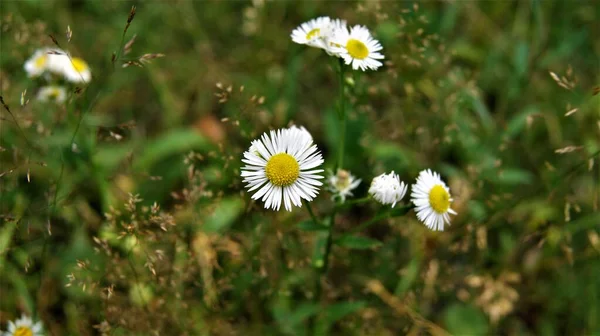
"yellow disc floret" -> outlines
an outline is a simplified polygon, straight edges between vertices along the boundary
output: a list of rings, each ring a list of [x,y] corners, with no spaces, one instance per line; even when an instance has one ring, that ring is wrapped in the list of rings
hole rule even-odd
[[[441,214],[446,213],[450,206],[450,195],[442,185],[435,185],[431,190],[429,194],[429,202],[431,207],[436,212]]]
[[[44,54],[36,58],[34,63],[37,68],[41,68],[44,67],[47,61],[47,56],[48,55]]]
[[[314,28],[316,29],[312,29],[306,36],[306,39],[309,40],[313,39],[314,37],[318,37],[320,33],[320,28]]]
[[[76,71],[80,73],[87,70],[88,68],[88,66],[86,62],[79,58],[72,58],[72,63],[73,67]]]
[[[267,177],[271,183],[277,186],[287,186],[293,184],[297,179],[299,177],[300,169],[298,162],[294,157],[286,153],[280,153],[271,157],[267,163],[266,168],[265,167]]]
[[[349,39],[346,45],[346,48],[351,57],[355,59],[364,59],[369,55],[369,51],[368,49],[364,43],[358,40],[354,39]]]
[[[23,326],[16,329],[13,335],[16,336],[33,336],[33,333],[31,329],[27,327],[23,327]]]

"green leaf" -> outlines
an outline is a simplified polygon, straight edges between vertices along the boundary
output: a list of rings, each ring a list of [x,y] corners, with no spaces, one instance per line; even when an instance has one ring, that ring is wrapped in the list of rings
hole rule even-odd
[[[377,247],[382,244],[380,241],[373,239],[361,236],[355,236],[347,235],[341,237],[338,241],[338,245],[344,247],[352,249],[369,249]]]
[[[317,231],[317,236],[315,242],[313,254],[312,263],[316,268],[321,268],[324,266],[325,262],[324,258],[327,242],[329,235],[329,231]]]
[[[330,329],[333,324],[344,317],[348,315],[356,312],[366,307],[366,301],[356,301],[354,302],[342,302],[333,304],[326,307],[320,317],[318,321],[317,330],[316,334],[321,335],[326,335],[330,334]]]
[[[157,162],[164,159],[166,157],[175,154],[181,154],[189,151],[202,149],[206,150],[210,148],[209,142],[201,135],[198,132],[191,129],[180,129],[178,130],[174,130],[152,141],[140,151],[140,155],[134,159],[134,169],[147,169]]]
[[[367,305],[365,301],[358,301],[354,302],[343,302],[330,305],[324,310],[324,317],[320,320],[327,324],[330,325],[336,322],[346,316],[362,309]]]
[[[498,177],[497,182],[502,184],[511,185],[516,185],[531,184],[533,179],[533,175],[525,170],[508,168],[501,171]]]
[[[412,210],[412,206],[411,205],[408,205],[404,206],[399,206],[395,207],[390,210],[390,217],[399,217],[403,216],[410,211],[411,208]]]
[[[10,221],[5,224],[0,230],[0,270],[2,270],[4,265],[4,256],[7,255],[11,240],[17,224],[17,221]]]
[[[454,304],[445,311],[444,319],[447,330],[454,335],[487,335],[489,327],[485,315],[478,309],[470,305],[462,304]]]
[[[411,261],[406,270],[401,277],[397,285],[394,293],[396,296],[400,296],[409,289],[418,277],[420,268],[420,260],[414,257]]]
[[[296,226],[301,230],[309,232],[314,231],[327,231],[328,227],[324,225],[317,223],[316,223],[312,220],[306,220],[301,222]]]
[[[243,210],[243,200],[237,197],[231,197],[222,200],[217,206],[214,211],[206,220],[202,228],[204,232],[222,232],[228,229]]]

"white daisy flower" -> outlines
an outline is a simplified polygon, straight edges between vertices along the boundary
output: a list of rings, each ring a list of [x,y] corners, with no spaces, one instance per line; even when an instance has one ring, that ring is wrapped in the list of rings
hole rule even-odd
[[[406,193],[408,186],[404,182],[400,181],[399,176],[392,171],[389,175],[384,173],[374,178],[369,189],[369,193],[378,201],[383,204],[391,204],[393,208],[396,203],[402,199]]]
[[[449,190],[445,183],[441,180],[440,175],[428,169],[420,172],[416,182],[412,189],[411,197],[414,204],[417,217],[421,221],[430,229],[444,231],[444,223],[450,224],[449,214],[456,215],[456,212],[451,209],[450,205],[453,200],[450,195]]]
[[[286,210],[291,211],[293,205],[301,207],[301,199],[312,201],[317,195],[322,182],[317,180],[324,178],[320,174],[323,170],[317,169],[324,161],[309,133],[301,128],[293,127],[289,129],[282,129],[263,134],[261,138],[253,141],[248,151],[244,152],[242,161],[246,164],[242,169],[241,175],[244,179],[249,192],[257,190],[251,197],[256,200],[261,198],[266,209],[280,210],[282,200]]]
[[[88,83],[91,79],[91,71],[87,63],[83,59],[75,57],[65,57],[61,60],[62,66],[62,73],[66,80],[76,83]]]
[[[334,194],[332,199],[339,197],[342,203],[345,202],[346,197],[353,196],[352,191],[354,189],[361,183],[361,179],[356,179],[351,173],[347,171],[342,169],[338,169],[336,174],[331,174],[328,179],[328,189]]]
[[[302,24],[298,27],[292,31],[291,37],[294,42],[300,44],[305,44],[314,47],[325,49],[328,49],[323,38],[330,30],[330,25],[331,19],[328,17],[319,17],[309,21]]]
[[[325,50],[329,55],[340,57],[339,49],[344,46],[337,44],[332,41],[335,35],[341,30],[347,31],[347,23],[345,20],[337,19],[332,19],[325,33],[323,38],[327,47]]]
[[[61,68],[60,63],[65,54],[65,52],[59,49],[51,48],[42,48],[44,49],[39,49],[34,53],[30,59],[25,62],[24,68],[27,73],[29,77],[37,77],[47,71],[52,72],[60,72]]]
[[[15,322],[9,321],[8,324],[8,330],[1,335],[5,336],[43,336],[42,323],[38,322],[34,324],[31,318],[23,314],[19,320],[18,318]]]
[[[356,25],[349,30],[347,28],[337,30],[335,35],[329,42],[341,46],[339,47],[333,45],[331,48],[332,52],[336,53],[343,58],[346,64],[352,64],[352,67],[355,71],[359,68],[364,71],[367,69],[375,70],[383,64],[377,59],[384,59],[384,56],[377,51],[383,50],[381,44],[372,37],[368,29],[364,26]]]
[[[37,101],[47,102],[51,101],[61,103],[65,101],[67,97],[67,92],[65,88],[60,86],[54,85],[46,86],[40,88],[36,96]]]

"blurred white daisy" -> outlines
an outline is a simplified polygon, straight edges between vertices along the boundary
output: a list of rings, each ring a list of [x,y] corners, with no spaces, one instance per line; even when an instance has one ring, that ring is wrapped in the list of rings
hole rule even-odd
[[[328,179],[328,188],[333,194],[332,199],[339,198],[343,204],[348,196],[353,196],[352,191],[354,189],[360,184],[361,180],[354,177],[351,173],[347,171],[342,169],[338,169],[336,174],[331,174]]]
[[[91,71],[87,63],[83,59],[76,57],[63,57],[62,62],[62,73],[66,80],[76,83],[88,83],[91,79]]]
[[[46,86],[40,88],[36,96],[37,101],[47,102],[51,101],[61,103],[65,101],[67,97],[67,92],[65,88],[60,86],[54,85]]]
[[[408,186],[404,182],[400,181],[399,176],[392,171],[389,175],[384,173],[378,176],[373,179],[368,192],[378,201],[383,204],[391,204],[393,208],[396,203],[402,199],[406,193]]]
[[[305,44],[314,47],[325,49],[327,49],[326,43],[323,38],[330,30],[330,26],[331,20],[329,17],[319,17],[309,21],[301,24],[301,25],[292,31],[291,37],[294,42],[300,44]]]
[[[29,77],[37,77],[41,75],[46,71],[53,72],[60,72],[60,66],[61,60],[64,56],[65,52],[59,49],[46,48],[36,50],[34,54],[24,63],[24,68],[27,73]]]
[[[378,52],[383,49],[381,44],[372,37],[368,29],[364,26],[356,25],[349,30],[346,28],[337,30],[334,37],[330,41],[333,45],[330,49],[344,59],[346,65],[351,64],[354,71],[359,68],[364,71],[367,69],[375,70],[383,65],[378,59],[384,59],[383,55]]]
[[[263,134],[261,138],[253,141],[248,151],[244,152],[242,161],[246,164],[242,169],[241,175],[249,192],[259,189],[252,195],[252,199],[261,199],[264,203],[264,207],[268,209],[279,210],[283,201],[285,209],[291,211],[293,205],[301,207],[301,198],[311,202],[318,194],[318,188],[323,183],[318,180],[324,177],[318,173],[324,172],[322,169],[315,169],[324,162],[321,154],[313,142],[309,132],[302,128],[293,127],[288,129],[282,129]]]
[[[5,336],[43,336],[42,323],[38,322],[34,324],[31,318],[23,314],[19,320],[18,318],[15,322],[9,321],[8,324],[8,330],[1,335]]]
[[[449,214],[456,215],[456,212],[451,209],[450,205],[453,200],[450,194],[449,189],[441,179],[439,174],[428,169],[420,172],[416,182],[412,189],[411,197],[414,204],[417,217],[421,221],[430,229],[444,231],[444,224],[450,224]]]

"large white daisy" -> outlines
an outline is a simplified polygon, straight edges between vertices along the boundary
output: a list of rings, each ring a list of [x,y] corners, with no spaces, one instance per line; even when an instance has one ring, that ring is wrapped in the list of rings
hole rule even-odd
[[[379,51],[383,49],[380,43],[372,37],[368,29],[364,26],[356,25],[349,30],[346,28],[336,30],[334,37],[329,41],[331,46],[331,51],[343,58],[346,64],[352,64],[352,68],[356,70],[359,68],[364,71],[367,69],[375,70],[384,64],[377,60],[384,59],[384,56]]]
[[[42,323],[38,322],[34,324],[31,318],[23,314],[19,320],[18,318],[15,322],[9,321],[8,324],[8,330],[1,335],[5,336],[43,336]]]
[[[450,224],[450,219],[449,214],[457,215],[450,207],[452,200],[448,186],[441,180],[440,175],[428,169],[420,172],[416,182],[412,189],[411,197],[414,204],[417,217],[421,221],[430,229],[435,230],[444,231],[444,224]]]
[[[87,63],[83,59],[76,57],[68,57],[64,56],[62,60],[62,74],[68,81],[76,83],[88,83],[91,79],[91,71]]]
[[[362,179],[358,179],[349,172],[343,169],[338,169],[336,174],[331,174],[328,179],[328,188],[333,194],[333,199],[338,198],[340,199],[342,203],[345,202],[346,197],[353,196],[352,190],[356,188],[360,183]]]
[[[66,54],[65,52],[59,49],[53,48],[44,48],[36,50],[34,54],[24,63],[24,68],[27,73],[29,77],[37,77],[41,75],[46,71],[55,73],[58,72],[62,72],[61,60]]]
[[[330,26],[331,20],[329,17],[319,17],[309,21],[301,24],[301,25],[292,31],[291,37],[294,42],[300,44],[305,44],[314,47],[325,49],[327,48],[324,38],[331,30]]]
[[[400,181],[399,176],[392,171],[389,175],[384,173],[378,176],[373,179],[369,189],[369,194],[371,194],[375,200],[383,204],[391,204],[393,208],[396,203],[400,201],[405,195],[408,187],[404,182]]]
[[[282,129],[263,134],[261,138],[253,141],[248,151],[244,152],[242,161],[246,164],[242,169],[241,175],[249,192],[259,189],[252,195],[252,199],[261,199],[264,203],[264,207],[268,209],[279,210],[283,199],[285,210],[292,211],[292,205],[301,207],[301,200],[312,201],[318,194],[318,189],[323,183],[318,180],[324,177],[318,173],[324,172],[322,169],[315,169],[324,162],[321,154],[313,143],[312,136],[303,128],[292,127],[288,129]]]

